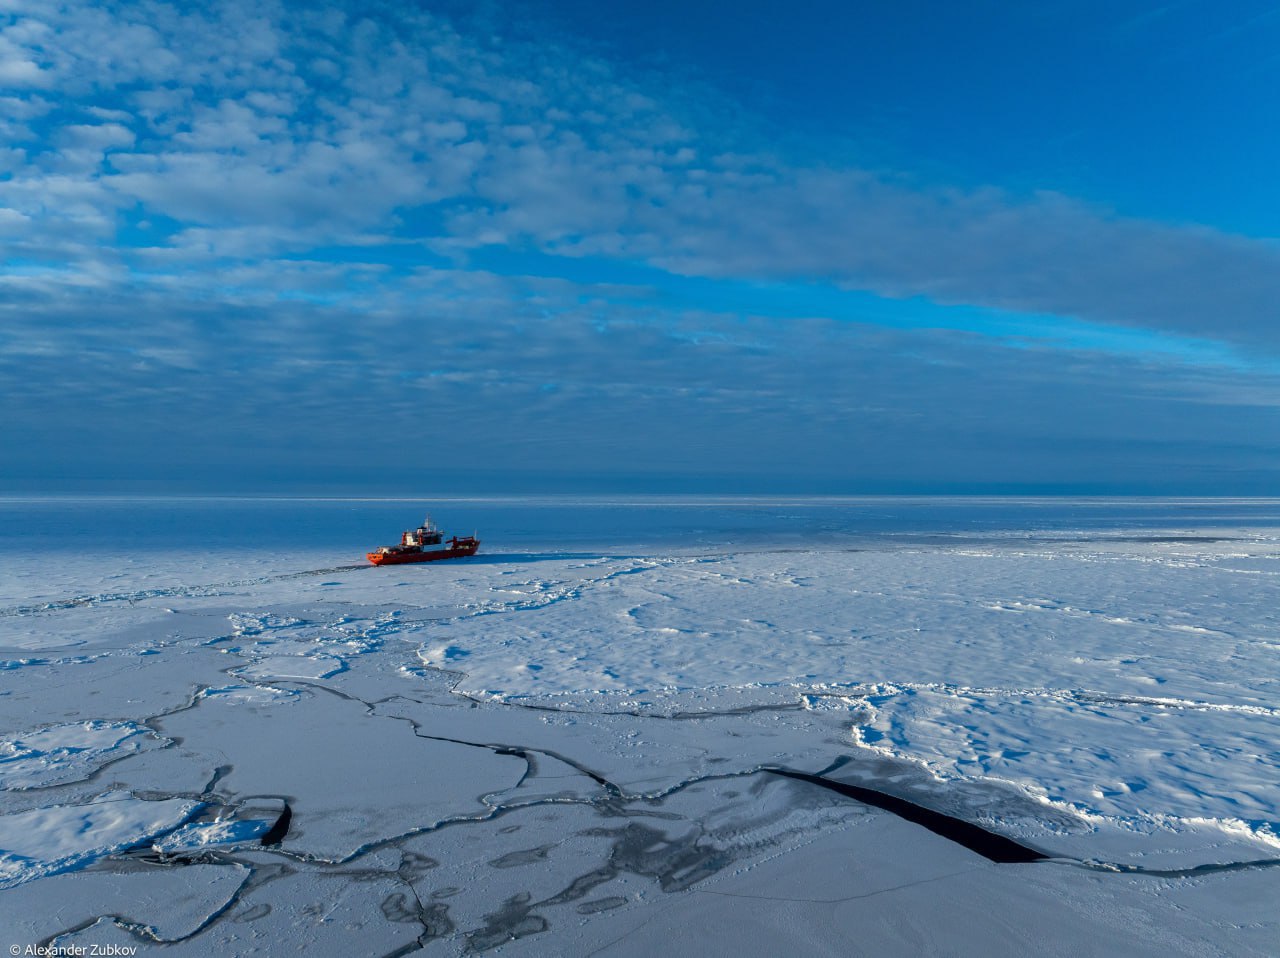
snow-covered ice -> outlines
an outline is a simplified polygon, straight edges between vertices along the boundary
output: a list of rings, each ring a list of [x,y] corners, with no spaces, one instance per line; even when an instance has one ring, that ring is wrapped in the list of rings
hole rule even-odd
[[[466,531],[478,525],[486,544],[477,558],[380,570],[358,563],[362,550],[416,519],[417,504],[233,503],[96,503],[94,513],[123,537],[89,559],[39,530],[58,519],[58,502],[0,502],[13,549],[0,552],[0,870],[0,924],[34,942],[159,944],[176,953],[267,954],[285,937],[327,950],[643,954],[678,933],[707,953],[840,952],[855,928],[876,953],[1016,954],[1041,937],[1053,950],[1104,953],[1102,941],[1131,942],[1136,952],[1267,954],[1280,929],[1262,902],[1275,891],[1280,861],[1280,612],[1280,506],[1264,502],[907,503],[896,500],[590,503],[458,503]],[[974,823],[1050,857],[1032,865],[998,865],[890,813],[768,770],[815,772]],[[212,868],[212,891],[175,883],[186,909],[163,915],[163,875],[194,875]],[[337,544],[314,515],[370,526],[365,540]],[[240,528],[193,553],[172,530]],[[978,910],[1000,918],[953,928],[948,917]],[[290,521],[301,516],[312,531],[296,542]],[[704,942],[699,927],[740,929]]]
[[[174,799],[146,801],[126,793],[112,791],[81,805],[62,805],[0,815],[0,888],[13,886],[44,876],[77,869],[113,853],[135,847],[154,837],[159,837],[186,822],[199,807],[199,803]]]
[[[151,731],[133,722],[86,721],[46,727],[0,741],[0,789],[21,789],[40,788],[85,778],[98,768],[149,747],[155,747],[165,741]]]

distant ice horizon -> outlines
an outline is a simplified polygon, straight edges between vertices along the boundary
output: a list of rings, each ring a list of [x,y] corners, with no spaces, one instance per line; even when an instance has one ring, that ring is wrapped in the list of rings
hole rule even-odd
[[[161,552],[228,551],[261,553],[284,565],[313,563],[317,558],[362,561],[366,549],[390,542],[429,513],[449,533],[479,533],[483,553],[657,550],[662,552],[771,547],[820,549],[981,538],[1014,539],[1188,533],[1228,536],[1247,528],[1252,536],[1280,526],[1280,499],[1233,497],[794,496],[563,494],[509,494],[404,496],[134,496],[0,495],[0,554],[21,554],[31,560],[43,552],[59,554],[84,550],[87,535],[96,549]]]

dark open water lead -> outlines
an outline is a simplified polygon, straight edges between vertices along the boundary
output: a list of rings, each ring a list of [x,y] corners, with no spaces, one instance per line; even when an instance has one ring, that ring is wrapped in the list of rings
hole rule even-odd
[[[872,806],[882,809],[923,827],[996,863],[1026,863],[1044,860],[1052,857],[966,821],[943,814],[875,790],[830,779],[817,775],[779,768],[765,769],[773,774],[811,783]]]

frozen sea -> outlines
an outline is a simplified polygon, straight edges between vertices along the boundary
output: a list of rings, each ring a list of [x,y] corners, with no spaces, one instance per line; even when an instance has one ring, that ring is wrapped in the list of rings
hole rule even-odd
[[[325,954],[722,955],[1277,955],[1280,933],[1280,500],[1132,499],[439,498],[420,499],[0,498],[0,945],[121,946],[170,955]],[[374,569],[362,557],[429,513],[450,533],[481,535],[481,555],[453,562]]]

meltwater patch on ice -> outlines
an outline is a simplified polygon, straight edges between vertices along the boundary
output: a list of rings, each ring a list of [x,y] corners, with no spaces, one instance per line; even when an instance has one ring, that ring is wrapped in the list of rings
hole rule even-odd
[[[144,750],[161,746],[168,742],[148,728],[133,722],[90,721],[57,725],[0,738],[0,790],[18,790],[42,788],[84,780],[104,765]]]

